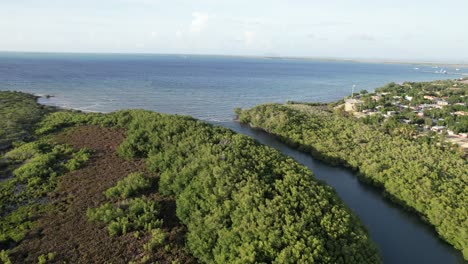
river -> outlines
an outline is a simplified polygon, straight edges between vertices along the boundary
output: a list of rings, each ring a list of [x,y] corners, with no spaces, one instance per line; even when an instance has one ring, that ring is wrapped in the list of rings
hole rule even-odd
[[[220,124],[238,132],[252,137],[261,143],[276,149],[312,170],[316,177],[334,188],[344,203],[355,212],[367,228],[372,239],[377,245],[384,263],[407,264],[413,264],[418,263],[433,264],[466,263],[460,251],[455,250],[452,246],[439,238],[434,228],[423,222],[417,215],[406,211],[383,196],[382,191],[373,186],[360,182],[355,174],[349,169],[338,167],[334,167],[314,159],[309,155],[294,149],[286,145],[273,136],[263,131],[253,129],[248,126],[232,122],[228,122]]]

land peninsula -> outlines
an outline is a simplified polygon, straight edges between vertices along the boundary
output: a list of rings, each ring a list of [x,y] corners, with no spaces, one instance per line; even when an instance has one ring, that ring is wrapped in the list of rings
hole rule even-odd
[[[249,137],[184,116],[168,115],[142,110],[125,110],[107,114],[60,110],[37,104],[35,96],[16,92],[0,92],[0,124],[2,143],[0,174],[0,260],[6,263],[50,263],[54,262],[81,263],[109,262],[116,263],[299,263],[381,263],[378,251],[361,222],[343,203],[332,188],[317,180],[310,170],[271,148],[261,145]]]

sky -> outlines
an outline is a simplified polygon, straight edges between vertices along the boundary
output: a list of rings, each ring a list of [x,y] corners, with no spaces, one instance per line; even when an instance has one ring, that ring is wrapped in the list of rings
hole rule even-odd
[[[244,55],[259,56],[279,56],[408,61],[440,61],[456,63],[468,63],[468,0],[327,0],[323,1],[305,0],[161,0],[0,0],[0,51],[70,52],[155,53]]]

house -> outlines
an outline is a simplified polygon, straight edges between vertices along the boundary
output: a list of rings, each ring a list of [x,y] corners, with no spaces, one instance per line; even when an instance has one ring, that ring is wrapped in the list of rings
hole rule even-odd
[[[392,116],[396,114],[396,111],[387,111],[387,116]]]
[[[454,112],[455,115],[464,116],[468,116],[468,112],[464,111],[456,111],[458,112]]]
[[[405,96],[405,99],[409,101],[412,101],[413,97],[411,96]]]
[[[359,106],[363,104],[363,101],[362,101],[358,99],[346,99],[345,102],[345,111],[349,112],[354,111],[359,111]]]
[[[382,97],[378,95],[373,95],[375,96],[371,96],[371,99],[375,101],[379,101]]]

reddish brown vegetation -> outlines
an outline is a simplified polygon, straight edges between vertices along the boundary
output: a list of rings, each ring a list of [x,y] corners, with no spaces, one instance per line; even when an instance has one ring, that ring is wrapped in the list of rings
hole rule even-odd
[[[144,253],[143,244],[147,242],[148,234],[137,238],[131,233],[118,237],[110,237],[105,226],[86,220],[86,209],[97,207],[106,201],[103,192],[116,184],[120,180],[132,172],[145,171],[144,161],[126,161],[117,156],[115,150],[125,137],[124,131],[92,126],[83,126],[57,135],[55,140],[61,143],[69,144],[77,148],[85,147],[94,151],[93,157],[86,167],[59,177],[57,192],[50,194],[51,210],[38,220],[38,228],[31,233],[26,240],[21,243],[12,257],[15,262],[36,262],[39,255],[51,252],[57,253],[54,261],[72,263],[127,263],[132,260],[141,258]],[[185,239],[185,227],[180,224],[175,216],[175,203],[173,199],[160,197],[157,193],[149,194],[154,199],[161,201],[165,226],[169,234],[168,238],[171,248],[160,248],[150,259],[169,263],[176,258],[183,262],[194,262],[194,259],[183,250]]]

